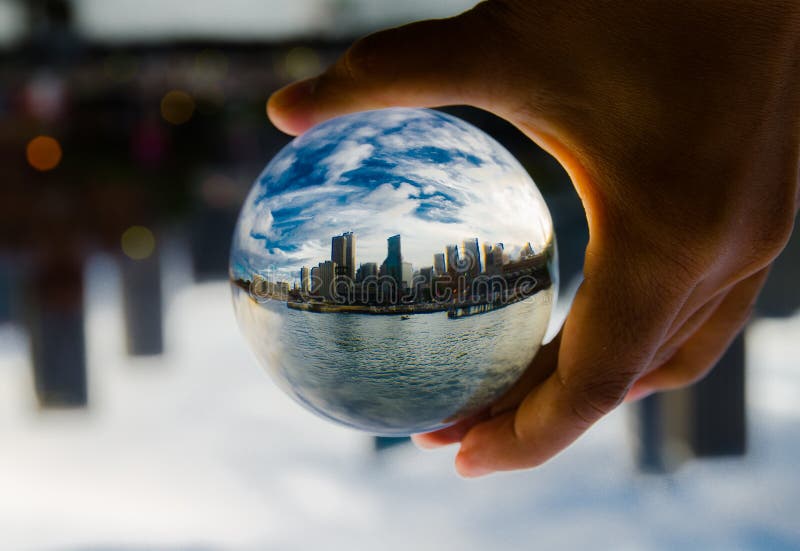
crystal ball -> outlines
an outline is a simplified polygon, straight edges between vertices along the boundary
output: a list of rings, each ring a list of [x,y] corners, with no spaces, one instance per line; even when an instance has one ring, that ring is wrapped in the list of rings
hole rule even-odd
[[[551,215],[535,183],[510,153],[487,134],[460,119],[435,110],[394,108],[347,115],[322,123],[293,140],[274,157],[254,183],[241,209],[233,239],[229,270],[236,318],[256,356],[279,386],[303,406],[328,419],[379,435],[398,436],[440,429],[489,406],[515,383],[540,348],[547,328],[557,289],[557,255]]]

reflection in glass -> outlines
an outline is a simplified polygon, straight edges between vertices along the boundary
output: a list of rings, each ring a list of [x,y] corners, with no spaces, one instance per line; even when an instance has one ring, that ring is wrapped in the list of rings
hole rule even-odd
[[[244,204],[233,240],[230,270],[237,318],[252,347],[278,384],[301,403],[325,417],[378,434],[398,435],[437,429],[487,406],[515,382],[538,350],[547,327],[557,284],[556,249],[549,212],[532,180],[510,154],[485,133],[450,115],[423,109],[391,109],[344,116],[322,124],[293,141],[277,155],[258,178]]]

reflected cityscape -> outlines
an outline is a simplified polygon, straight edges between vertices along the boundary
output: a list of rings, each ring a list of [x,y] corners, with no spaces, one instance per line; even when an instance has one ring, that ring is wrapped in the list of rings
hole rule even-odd
[[[357,235],[350,231],[332,237],[330,258],[321,261],[314,267],[302,266],[293,281],[275,279],[270,273],[254,275],[251,280],[238,279],[236,283],[247,290],[255,300],[282,300],[292,309],[322,313],[407,314],[446,311],[450,318],[483,313],[515,303],[551,286],[548,264],[553,258],[551,244],[537,253],[529,241],[512,257],[500,243],[480,243],[478,238],[464,239],[461,245],[451,244],[432,254],[430,265],[417,268],[403,258],[401,233],[388,237],[386,257],[382,262],[357,262]]]
[[[511,154],[484,132],[456,117],[430,110],[394,108],[346,115],[323,123],[292,141],[271,160],[254,184],[243,205],[234,235],[229,270],[237,319],[253,350],[276,382],[299,403],[325,418],[378,435],[395,436],[435,430],[487,407],[517,381],[539,349],[550,321],[558,275],[555,241],[550,213],[534,182]]]

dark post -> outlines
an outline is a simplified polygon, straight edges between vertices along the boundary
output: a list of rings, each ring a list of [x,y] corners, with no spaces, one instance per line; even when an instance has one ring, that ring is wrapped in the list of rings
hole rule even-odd
[[[691,447],[696,457],[711,457],[743,455],[746,451],[745,359],[745,347],[744,336],[740,334],[710,374],[692,388],[692,402]]]
[[[86,355],[84,333],[83,282],[82,267],[79,256],[52,252],[38,268],[29,282],[26,322],[31,342],[35,389],[41,407],[83,407],[87,405]]]
[[[126,332],[127,352],[131,355],[154,355],[163,353],[163,330],[161,280],[159,255],[157,250],[145,259],[132,259],[121,255],[122,291]]]
[[[689,388],[649,396],[634,405],[637,420],[636,433],[636,458],[638,467],[643,471],[660,473],[673,471],[690,457],[714,457],[743,455],[746,451],[745,353],[744,335],[740,334],[709,375],[701,381]]]

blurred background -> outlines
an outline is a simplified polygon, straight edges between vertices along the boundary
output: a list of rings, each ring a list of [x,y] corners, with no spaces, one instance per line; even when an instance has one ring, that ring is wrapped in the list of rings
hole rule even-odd
[[[278,86],[319,72],[361,34],[407,21],[455,14],[471,6],[468,0],[293,0],[162,1],[154,0],[0,0],[0,549],[61,551],[138,550],[373,549],[548,549],[800,549],[800,473],[800,374],[796,343],[800,335],[800,239],[796,235],[776,265],[753,320],[711,376],[694,387],[619,408],[562,455],[537,470],[463,482],[451,469],[455,449],[420,452],[405,439],[375,439],[316,418],[286,398],[258,367],[237,330],[226,280],[228,249],[238,209],[250,185],[267,162],[289,140],[265,118],[265,101]],[[513,152],[538,183],[554,215],[563,277],[557,318],[563,319],[579,279],[587,232],[580,205],[562,168],[509,124],[475,108],[446,108],[487,131]]]

